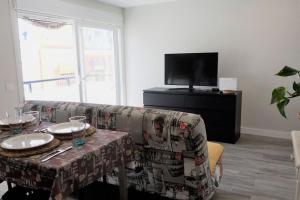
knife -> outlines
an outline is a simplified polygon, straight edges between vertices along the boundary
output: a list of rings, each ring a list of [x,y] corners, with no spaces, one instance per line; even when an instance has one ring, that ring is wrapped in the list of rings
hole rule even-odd
[[[59,149],[55,151],[51,152],[51,153],[41,157],[43,158],[41,161],[42,163],[47,161],[52,158],[60,154],[72,149],[74,147],[70,146],[64,149]]]

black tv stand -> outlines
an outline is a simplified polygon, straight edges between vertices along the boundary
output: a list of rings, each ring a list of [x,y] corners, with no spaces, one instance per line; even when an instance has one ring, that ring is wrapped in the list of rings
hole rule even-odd
[[[172,91],[181,90],[189,90],[189,88],[167,88],[167,89]]]
[[[193,91],[198,89],[193,88],[192,89],[188,88],[168,88],[168,90],[175,91],[186,91],[193,92]]]
[[[208,140],[215,141],[234,143],[238,140],[240,136],[241,115],[242,91],[236,91],[228,94],[221,91],[214,91],[210,90],[206,91],[202,91],[197,89],[191,90],[188,88],[177,89],[179,88],[152,88],[144,91],[143,96],[144,107],[157,108],[169,110],[174,110],[198,114],[204,119]]]
[[[167,88],[170,90],[186,90],[190,91],[197,90],[192,86],[194,85],[189,85],[189,87],[187,88]]]
[[[222,91],[220,91],[217,89],[208,89],[192,88],[194,89],[186,88],[165,88],[165,89],[170,91],[171,92],[175,92],[173,93],[179,92],[197,93],[195,94],[203,93],[222,93]]]

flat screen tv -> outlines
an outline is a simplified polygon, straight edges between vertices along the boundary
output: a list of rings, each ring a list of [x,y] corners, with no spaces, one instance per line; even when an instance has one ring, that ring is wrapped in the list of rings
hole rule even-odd
[[[187,85],[191,90],[195,86],[217,86],[218,72],[218,55],[217,51],[212,53],[195,53],[173,54],[165,54],[165,85]]]

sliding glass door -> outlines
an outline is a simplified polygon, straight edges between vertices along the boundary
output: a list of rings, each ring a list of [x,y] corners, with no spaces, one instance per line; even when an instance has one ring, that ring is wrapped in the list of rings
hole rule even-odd
[[[117,102],[116,71],[115,58],[115,50],[114,43],[115,39],[113,30],[91,27],[79,27],[81,45],[82,66],[80,71],[81,73],[82,81],[83,101],[90,103],[95,103],[100,102],[104,104],[116,104]]]
[[[107,104],[120,104],[120,73],[119,60],[118,29],[99,26],[89,26],[72,22],[64,22],[57,20],[35,18],[23,16],[18,19],[20,45],[25,98],[25,100],[44,100],[67,101]]]

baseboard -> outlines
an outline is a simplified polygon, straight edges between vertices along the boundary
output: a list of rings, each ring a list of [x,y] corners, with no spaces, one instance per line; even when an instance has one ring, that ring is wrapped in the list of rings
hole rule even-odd
[[[245,127],[241,127],[241,133],[244,134],[256,135],[260,136],[264,136],[276,138],[287,139],[291,139],[291,135],[290,132],[274,130],[266,129],[261,129]]]

